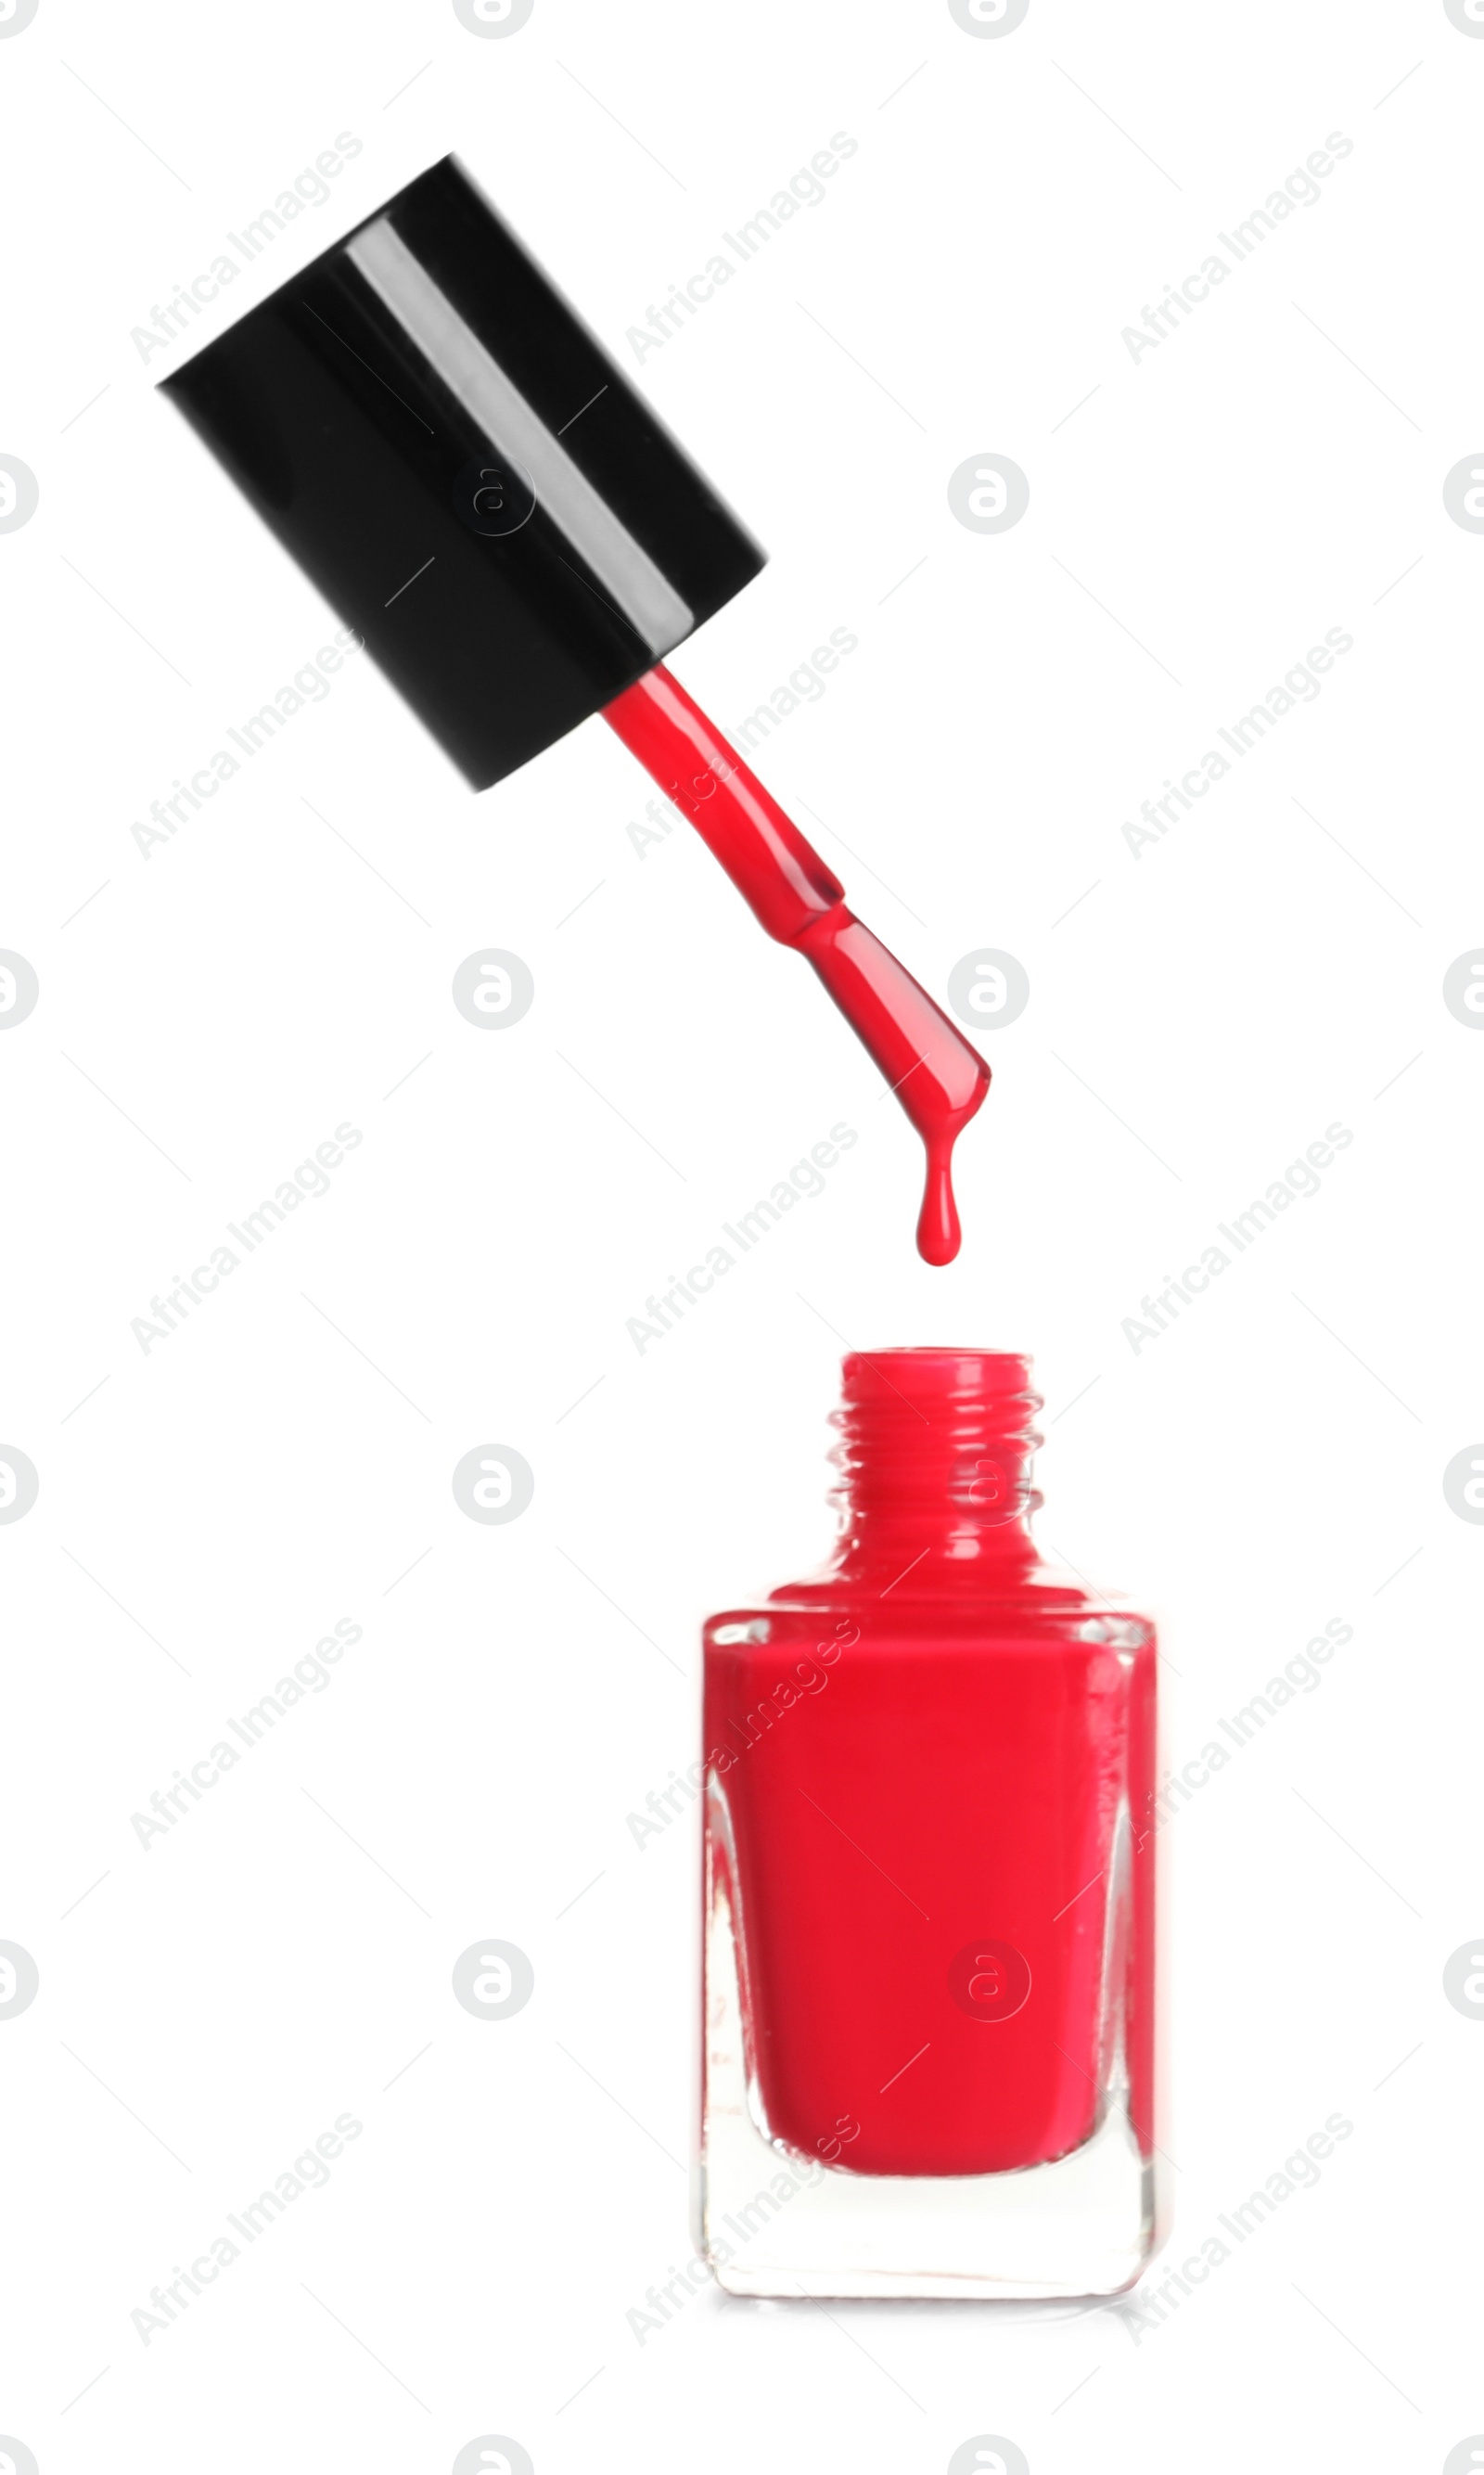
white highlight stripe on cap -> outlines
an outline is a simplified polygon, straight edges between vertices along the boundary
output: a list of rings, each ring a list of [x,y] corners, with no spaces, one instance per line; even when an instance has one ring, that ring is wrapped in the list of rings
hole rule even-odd
[[[621,524],[387,221],[374,223],[350,243],[347,255],[493,443],[527,471],[539,503],[560,527],[573,548],[656,658],[675,645],[694,625],[693,614],[643,548]]]

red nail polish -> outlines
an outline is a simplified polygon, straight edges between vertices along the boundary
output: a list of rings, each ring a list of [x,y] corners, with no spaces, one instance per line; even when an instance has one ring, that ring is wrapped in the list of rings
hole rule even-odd
[[[713,1618],[705,1630],[707,1798],[702,2211],[707,2254],[727,2290],[749,2294],[1036,2296],[1112,2293],[1133,2282],[1157,2241],[1154,2169],[1156,1652],[1154,1626],[1041,1563],[1030,1535],[1034,1398],[1025,1358],[973,1351],[894,1350],[847,1357],[839,1429],[840,1542],[822,1575]]]
[[[805,837],[677,680],[659,663],[604,709],[604,718],[697,830],[771,937],[803,954],[871,1056],[925,1145],[926,1179],[916,1236],[920,1256],[937,1266],[956,1260],[961,1233],[952,1184],[952,1154],[958,1136],[981,1107],[990,1087],[989,1067],[900,962],[844,904],[843,888]]]
[[[664,658],[762,570],[765,555],[451,157],[429,168],[161,382],[301,565],[370,652],[477,790],[490,787],[599,711],[695,826],[771,935],[803,953],[881,1069],[926,1146],[927,1175],[916,1242],[929,1263],[951,1262],[961,1240],[950,1172],[954,1143],[988,1092],[989,1070],[961,1031],[845,904],[840,883],[664,665]]]

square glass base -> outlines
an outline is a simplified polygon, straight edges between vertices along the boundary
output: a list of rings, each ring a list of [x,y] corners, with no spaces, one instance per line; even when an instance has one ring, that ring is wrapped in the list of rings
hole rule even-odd
[[[705,2091],[698,2196],[698,2249],[726,2291],[745,2296],[875,2298],[1063,2298],[1115,2294],[1134,2283],[1156,2246],[1158,2215],[1154,2162],[1140,2155],[1120,2066],[1103,2095],[1096,2129],[1076,2150],[1053,2162],[1012,2171],[957,2176],[860,2175],[808,2157],[767,2132],[746,2069],[743,2015],[729,1901],[718,1883],[707,1918]]]

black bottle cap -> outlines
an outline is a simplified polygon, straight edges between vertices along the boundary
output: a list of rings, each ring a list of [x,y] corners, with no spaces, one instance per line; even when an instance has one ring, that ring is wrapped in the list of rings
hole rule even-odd
[[[759,573],[766,557],[452,158],[446,158],[161,382],[260,514],[477,790],[496,782],[608,703]]]

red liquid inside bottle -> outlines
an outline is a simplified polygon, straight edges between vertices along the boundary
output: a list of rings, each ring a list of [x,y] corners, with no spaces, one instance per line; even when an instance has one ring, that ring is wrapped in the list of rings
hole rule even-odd
[[[1153,2242],[1155,1637],[1152,1626],[1040,1565],[1030,1533],[1034,1398],[1024,1359],[976,1352],[892,1351],[848,1358],[839,1441],[841,1541],[825,1574],[707,1625],[705,1727],[708,1784],[708,2177],[731,2187],[748,2137],[806,2179],[776,2214],[718,2274],[740,2291],[787,2292],[790,2261],[811,2292],[1111,2291],[1135,2276]],[[1025,2227],[1032,2169],[1050,2175],[1044,2221]],[[936,2269],[929,2188],[952,2194]],[[1069,2194],[1076,2229],[1061,2247],[1052,2228]],[[990,2205],[995,2185],[1017,2184],[1009,2206]],[[721,2217],[713,2203],[707,2229],[724,2250]]]

